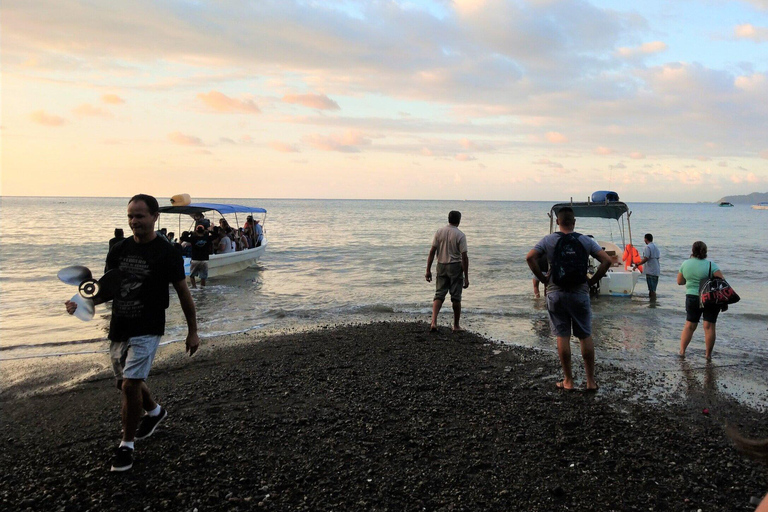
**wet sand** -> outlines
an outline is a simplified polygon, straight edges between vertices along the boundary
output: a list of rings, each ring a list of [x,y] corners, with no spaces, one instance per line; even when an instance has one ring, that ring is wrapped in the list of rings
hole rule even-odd
[[[680,400],[659,404],[651,391],[658,385],[647,377],[598,362],[599,393],[556,391],[560,365],[553,353],[496,344],[470,333],[452,334],[447,328],[430,335],[426,323],[379,323],[328,328],[266,337],[255,331],[232,339],[208,342],[194,358],[185,358],[178,346],[157,363],[148,382],[159,402],[169,410],[169,417],[151,438],[137,442],[135,467],[125,475],[108,473],[111,454],[119,440],[119,395],[105,371],[93,370],[89,378],[64,390],[49,386],[71,380],[66,362],[57,376],[16,379],[0,392],[0,509],[5,510],[391,510],[754,510],[749,500],[768,491],[768,469],[738,455],[722,432],[726,421],[751,436],[768,436],[768,415],[713,391],[704,362],[686,361],[690,378]],[[573,345],[577,385],[584,385],[578,345]]]

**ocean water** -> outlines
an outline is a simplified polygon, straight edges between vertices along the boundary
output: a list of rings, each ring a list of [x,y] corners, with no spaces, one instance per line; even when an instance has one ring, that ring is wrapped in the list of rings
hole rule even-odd
[[[193,291],[202,337],[251,329],[282,329],[349,322],[396,319],[429,321],[434,284],[424,281],[426,258],[434,231],[446,223],[448,210],[459,209],[463,215],[460,228],[466,233],[469,247],[471,285],[464,293],[462,324],[469,329],[507,343],[554,350],[543,300],[534,300],[525,254],[549,229],[548,211],[553,202],[292,200],[218,200],[267,208],[266,230],[269,246],[264,257],[252,268],[230,276],[211,279],[206,289]],[[768,255],[767,212],[740,206],[726,209],[710,204],[665,204],[631,203],[632,241],[641,249],[643,233],[652,232],[660,249],[662,271],[656,304],[650,304],[642,277],[632,298],[601,297],[593,301],[594,335],[598,359],[646,371],[680,371],[676,355],[684,316],[684,288],[675,283],[676,274],[695,240],[705,240],[711,257],[743,299],[720,316],[715,358],[724,388],[747,390],[756,402],[767,403],[765,368],[768,361]],[[59,268],[76,264],[88,266],[98,278],[102,273],[108,240],[117,226],[129,233],[125,212],[127,198],[30,198],[2,197],[0,207],[0,361],[15,359],[106,350],[109,306],[98,306],[95,320],[84,323],[65,313],[63,304],[77,289],[56,280]],[[622,239],[615,220],[577,219],[577,231],[619,243]],[[165,341],[184,339],[184,317],[172,292]],[[688,360],[703,363],[703,331],[698,330],[690,347]],[[161,216],[161,225],[178,232],[177,216]],[[443,326],[450,324],[449,307],[440,315]]]

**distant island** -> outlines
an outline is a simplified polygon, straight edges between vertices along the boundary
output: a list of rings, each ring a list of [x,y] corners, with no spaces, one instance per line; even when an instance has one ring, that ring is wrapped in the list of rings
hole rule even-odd
[[[755,192],[747,195],[740,195],[726,196],[715,202],[729,202],[735,204],[742,204],[749,205],[756,204],[762,202],[768,202],[768,192],[762,193]]]

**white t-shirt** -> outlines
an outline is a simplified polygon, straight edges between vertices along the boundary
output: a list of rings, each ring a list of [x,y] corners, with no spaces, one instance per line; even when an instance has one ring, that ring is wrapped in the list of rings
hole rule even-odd
[[[432,246],[437,248],[437,263],[444,264],[461,262],[461,254],[467,252],[467,246],[466,237],[463,232],[458,229],[458,227],[448,224],[437,231],[433,239]]]

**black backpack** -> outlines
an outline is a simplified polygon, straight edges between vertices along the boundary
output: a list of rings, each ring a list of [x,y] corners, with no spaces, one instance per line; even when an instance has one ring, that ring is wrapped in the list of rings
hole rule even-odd
[[[553,283],[559,287],[565,289],[572,289],[587,282],[588,262],[588,255],[586,250],[579,240],[581,235],[575,232],[564,234],[558,232],[559,238],[555,246],[553,260],[551,264],[551,275]]]

